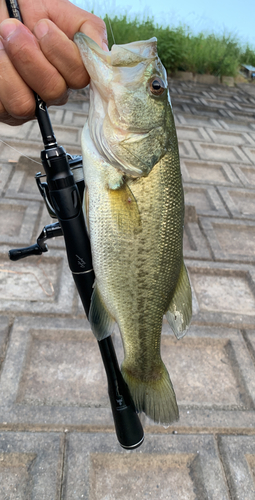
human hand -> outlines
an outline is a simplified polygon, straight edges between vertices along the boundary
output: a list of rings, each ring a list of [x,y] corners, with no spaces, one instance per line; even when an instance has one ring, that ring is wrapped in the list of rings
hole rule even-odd
[[[19,125],[34,118],[35,112],[35,104],[34,91],[49,105],[60,105],[66,103],[68,96],[68,88],[77,89],[85,87],[89,82],[89,76],[83,64],[77,47],[72,40],[75,33],[81,31],[98,43],[103,49],[107,50],[107,36],[105,24],[100,18],[73,5],[67,0],[19,0],[20,11],[25,25],[14,19],[10,19],[4,0],[0,0],[0,121],[12,125]]]

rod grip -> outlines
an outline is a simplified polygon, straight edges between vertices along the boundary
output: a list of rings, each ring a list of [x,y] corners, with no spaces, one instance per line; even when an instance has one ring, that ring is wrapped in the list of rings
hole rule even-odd
[[[106,339],[98,342],[101,353],[107,376],[108,382],[108,391],[111,404],[115,427],[117,437],[121,446],[126,449],[134,449],[141,445],[144,439],[144,432],[138,415],[136,412],[133,401],[131,397],[129,389],[122,376],[119,367],[111,337],[107,337]]]

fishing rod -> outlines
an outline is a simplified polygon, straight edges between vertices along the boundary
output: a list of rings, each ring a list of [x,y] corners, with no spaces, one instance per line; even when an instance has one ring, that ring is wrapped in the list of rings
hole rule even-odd
[[[89,316],[90,303],[95,277],[93,268],[90,244],[85,225],[81,201],[85,186],[82,171],[82,156],[69,156],[63,147],[58,145],[53,130],[46,104],[35,92],[36,114],[43,141],[44,148],[41,152],[41,160],[46,174],[47,182],[42,182],[43,175],[39,172],[35,177],[40,192],[43,197],[50,216],[58,219],[58,222],[45,226],[34,245],[25,248],[9,250],[10,259],[15,261],[31,255],[40,255],[48,250],[46,240],[56,236],[64,236],[69,266],[71,271],[87,317]],[[117,437],[121,446],[127,449],[133,449],[142,444],[144,437],[143,429],[128,387],[121,374],[112,340],[110,336],[98,342],[98,343],[108,382],[108,391]],[[17,0],[5,0],[9,15],[23,23],[21,14]]]

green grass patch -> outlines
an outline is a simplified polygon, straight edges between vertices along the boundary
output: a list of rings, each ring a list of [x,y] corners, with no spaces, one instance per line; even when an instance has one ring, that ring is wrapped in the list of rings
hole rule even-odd
[[[126,14],[103,19],[107,27],[110,49],[115,40],[115,44],[123,44],[138,40],[145,40],[154,36],[158,39],[158,53],[168,73],[170,74],[180,70],[203,74],[210,74],[218,76],[236,76],[241,64],[250,64],[255,66],[255,48],[248,45],[242,46],[237,37],[230,34],[217,35],[213,33],[209,34],[200,33],[196,36],[188,27],[181,25],[177,27],[163,27],[155,23],[153,18],[146,18],[142,20],[137,17],[131,18]],[[114,36],[113,40],[112,32]]]

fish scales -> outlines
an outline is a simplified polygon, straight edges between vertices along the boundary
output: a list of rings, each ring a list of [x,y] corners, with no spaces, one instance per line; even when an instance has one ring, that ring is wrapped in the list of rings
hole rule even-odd
[[[96,278],[89,318],[94,333],[99,340],[111,334],[116,321],[119,327],[124,345],[124,357],[122,372],[131,392],[138,411],[143,411],[157,422],[170,423],[178,418],[178,409],[174,392],[169,376],[160,356],[160,340],[164,313],[177,337],[181,337],[185,333],[191,317],[191,292],[182,252],[184,205],[177,139],[172,111],[168,95],[166,73],[156,53],[155,39],[115,47],[111,53],[104,52],[93,42],[82,34],[77,34],[75,39],[91,78],[91,103],[88,121],[83,130],[82,137],[84,172],[86,187],[85,215],[91,243],[94,270]],[[162,94],[153,94],[154,88]]]

